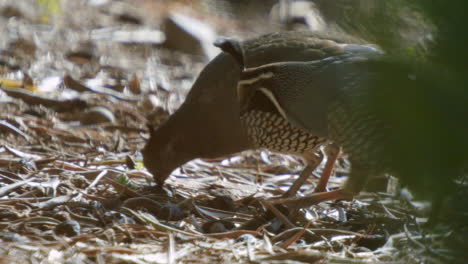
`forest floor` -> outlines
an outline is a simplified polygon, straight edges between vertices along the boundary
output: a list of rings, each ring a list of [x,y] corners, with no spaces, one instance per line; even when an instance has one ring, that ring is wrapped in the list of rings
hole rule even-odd
[[[246,21],[237,21],[229,10],[209,5],[210,1],[32,1],[0,1],[0,170],[0,263],[463,263],[467,258],[467,224],[456,220],[459,212],[445,217],[455,220],[427,227],[429,203],[424,201],[414,201],[408,191],[396,188],[376,193],[361,193],[352,201],[326,202],[303,208],[290,224],[280,219],[289,209],[281,208],[280,212],[268,213],[266,199],[280,196],[291,184],[305,164],[298,158],[262,151],[250,151],[214,160],[194,160],[176,170],[166,183],[165,192],[155,192],[153,179],[143,166],[141,150],[149,136],[146,126],[148,122],[160,124],[180,106],[197,75],[217,50],[210,45],[216,36],[227,35],[241,38],[273,30],[267,26],[247,30]],[[193,40],[189,46],[168,41],[178,34],[168,25],[170,16],[200,37]],[[328,188],[335,189],[342,185],[350,168],[346,159],[340,158]],[[300,197],[312,193],[322,169],[322,164],[299,192]]]

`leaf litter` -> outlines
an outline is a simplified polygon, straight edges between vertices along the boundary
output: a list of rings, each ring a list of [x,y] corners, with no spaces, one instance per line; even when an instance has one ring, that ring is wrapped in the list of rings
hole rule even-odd
[[[215,24],[221,20],[203,11],[203,4],[190,4],[195,11],[186,11],[186,1],[141,1],[127,13],[117,10],[113,4],[93,6],[82,1],[66,1],[60,15],[48,14],[57,20],[56,29],[41,23],[41,13],[33,8],[38,2],[29,0],[27,5],[7,1],[1,8],[4,14],[12,14],[16,20],[4,17],[0,30],[1,35],[16,31],[18,36],[1,40],[1,47],[11,55],[8,63],[1,64],[0,88],[0,263],[237,263],[241,262],[260,263],[447,263],[457,261],[449,243],[466,243],[466,226],[444,226],[428,233],[422,226],[427,220],[426,204],[402,198],[395,193],[363,193],[351,201],[328,202],[302,208],[293,219],[288,218],[289,207],[270,204],[270,199],[281,195],[291,184],[305,164],[296,158],[263,151],[252,151],[212,160],[195,160],[174,171],[163,190],[156,190],[151,176],[143,167],[140,152],[148,137],[146,126],[147,121],[161,123],[180,105],[192,82],[207,60],[199,56],[158,48],[160,38],[143,39],[139,42],[126,41],[125,37],[133,38],[133,31],[146,30],[138,21],[147,20],[155,29],[169,12],[187,12]],[[340,187],[350,166],[345,159],[341,159],[329,184],[328,189]],[[311,193],[323,168],[323,164],[299,191],[303,197]],[[228,26],[239,28],[235,21],[226,17],[216,30],[227,33]],[[45,88],[35,85],[51,77],[58,78],[60,84]],[[73,18],[74,9],[89,20]],[[86,39],[84,32],[92,32],[93,39]],[[121,1],[121,5],[129,8],[131,1]],[[145,8],[158,11],[150,14]]]

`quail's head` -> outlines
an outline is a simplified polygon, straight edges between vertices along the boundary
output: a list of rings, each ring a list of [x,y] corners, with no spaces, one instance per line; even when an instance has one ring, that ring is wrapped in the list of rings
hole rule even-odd
[[[169,176],[170,176],[171,172],[192,158],[189,158],[185,155],[186,151],[181,151],[180,147],[184,145],[181,141],[181,135],[178,136],[171,128],[170,122],[167,122],[155,130],[151,125],[149,128],[150,138],[142,151],[144,165],[153,176],[158,185],[162,185]]]

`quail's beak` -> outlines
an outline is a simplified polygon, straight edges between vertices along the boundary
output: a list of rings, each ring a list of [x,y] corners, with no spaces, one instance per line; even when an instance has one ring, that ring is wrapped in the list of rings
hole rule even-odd
[[[165,179],[168,177],[159,177],[162,175],[154,174],[154,178],[157,185],[158,186],[162,187],[164,185]]]
[[[165,170],[158,169],[150,170],[150,171],[153,175],[153,177],[157,185],[163,187],[166,180],[170,175],[170,172],[166,172]]]
[[[149,173],[153,176],[154,181],[156,182],[157,186],[161,186],[163,185],[166,178],[160,177],[162,176],[159,170],[156,169],[158,168],[154,168],[153,164],[150,162],[145,162],[146,160],[143,161],[144,165]]]

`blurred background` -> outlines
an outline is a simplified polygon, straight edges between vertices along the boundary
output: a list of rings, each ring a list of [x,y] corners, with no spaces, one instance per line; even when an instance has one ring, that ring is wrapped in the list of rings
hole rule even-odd
[[[466,171],[468,156],[468,75],[468,37],[464,15],[467,5],[464,1],[431,1],[317,0],[313,1],[273,0],[257,1],[201,0],[197,1],[167,0],[108,1],[104,0],[33,0],[17,1],[1,0],[0,5],[0,73],[4,80],[16,80],[33,94],[26,94],[4,89],[0,94],[3,102],[8,102],[7,95],[19,98],[32,97],[24,101],[30,104],[44,105],[44,95],[55,110],[59,109],[63,120],[87,123],[110,121],[144,130],[143,124],[149,121],[160,123],[181,104],[196,75],[206,63],[220,51],[211,44],[219,35],[243,39],[274,31],[289,30],[311,30],[340,32],[379,46],[393,60],[394,66],[382,75],[382,81],[376,85],[374,100],[367,106],[377,110],[396,129],[387,154],[395,160],[394,167],[404,183],[426,198],[441,202],[446,195],[455,191],[454,181],[463,181]],[[398,71],[413,76],[415,81],[410,83],[396,78]],[[130,139],[130,149],[137,152],[143,142]],[[116,100],[126,101],[119,109],[110,109]],[[48,116],[41,109],[37,115]]]
[[[330,31],[353,36],[380,47],[393,64],[381,76],[373,95],[374,100],[365,105],[374,109],[395,129],[387,154],[395,160],[393,167],[400,177],[401,182],[419,197],[433,201],[440,221],[451,226],[441,231],[449,240],[449,245],[461,252],[467,241],[461,238],[467,233],[468,103],[468,40],[466,16],[468,2],[464,0],[385,0],[265,0],[259,1],[235,0],[0,0],[0,169],[24,175],[58,175],[43,170],[57,157],[79,167],[110,165],[123,170],[141,168],[124,160],[129,157],[140,159],[140,151],[147,140],[146,122],[161,123],[180,106],[199,72],[220,51],[211,44],[220,36],[244,39],[275,31],[292,30]],[[262,157],[253,160],[266,160],[272,171],[282,170],[270,165],[279,160],[289,170],[303,165],[296,160],[274,157],[270,159]],[[183,172],[211,176],[214,169],[206,164],[196,168],[188,166]],[[333,186],[340,186],[342,180],[331,181]],[[427,216],[407,213],[415,219]],[[237,196],[248,196],[241,189]],[[143,178],[149,176],[139,172],[137,176]],[[30,157],[22,152],[35,154]]]

